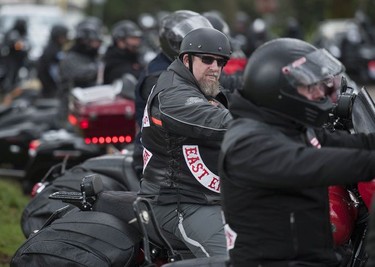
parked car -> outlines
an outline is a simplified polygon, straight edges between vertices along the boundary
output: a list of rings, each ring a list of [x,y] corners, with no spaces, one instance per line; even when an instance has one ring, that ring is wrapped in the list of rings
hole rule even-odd
[[[17,19],[21,18],[26,20],[28,27],[28,36],[32,50],[29,53],[30,60],[36,60],[41,54],[45,45],[46,45],[50,35],[50,31],[53,25],[58,24],[65,24],[71,31],[77,22],[78,23],[84,16],[82,12],[76,10],[72,11],[64,10],[60,6],[56,5],[26,4],[8,4],[0,6],[0,41],[3,36],[13,25]]]

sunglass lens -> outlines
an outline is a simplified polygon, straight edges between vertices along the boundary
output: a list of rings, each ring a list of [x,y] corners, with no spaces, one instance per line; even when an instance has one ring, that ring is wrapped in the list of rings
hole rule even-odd
[[[215,58],[208,56],[202,56],[201,58],[203,63],[206,64],[210,65],[211,64],[214,62]]]
[[[227,61],[228,60],[222,59],[218,59],[214,57],[208,56],[202,56],[200,57],[203,63],[209,65],[211,65],[215,60],[217,61],[217,65],[220,67],[222,67],[226,65]]]

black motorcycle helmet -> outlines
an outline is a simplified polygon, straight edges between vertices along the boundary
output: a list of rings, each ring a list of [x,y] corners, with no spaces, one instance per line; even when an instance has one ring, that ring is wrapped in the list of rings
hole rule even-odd
[[[186,34],[192,30],[201,27],[212,27],[209,21],[204,17],[198,13],[188,10],[178,10],[166,16],[160,21],[159,32],[159,39],[161,48],[164,54],[168,56],[172,61],[178,56],[181,43]]]
[[[67,38],[69,29],[68,28],[68,27],[62,24],[57,24],[53,26],[50,33],[50,40],[54,42],[57,42],[61,36],[62,37]]]
[[[112,31],[112,36],[113,40],[116,40],[131,37],[136,37],[140,38],[144,35],[142,31],[138,25],[132,21],[128,20],[123,20],[118,22],[113,26]]]
[[[302,40],[289,38],[279,38],[267,42],[258,48],[250,57],[244,73],[244,84],[243,88],[240,92],[242,96],[256,105],[264,109],[287,117],[304,125],[319,127],[326,121],[333,107],[331,100],[327,97],[319,101],[310,101],[298,93],[296,88],[300,85],[308,86],[320,82],[337,75],[344,71],[344,66],[324,49],[318,49],[312,45]]]
[[[202,15],[207,18],[214,28],[222,32],[228,36],[228,38],[231,34],[230,33],[230,28],[226,21],[225,21],[219,13],[212,11],[208,12],[204,12]]]
[[[98,19],[92,18],[88,18],[77,25],[75,29],[75,39],[78,40],[87,41],[96,40],[101,41],[102,39],[102,23]]]
[[[181,43],[180,52],[179,56],[182,61],[183,54],[210,54],[220,56],[225,58],[229,60],[232,52],[230,42],[227,36],[223,33],[213,28],[199,28],[189,32],[184,38]]]

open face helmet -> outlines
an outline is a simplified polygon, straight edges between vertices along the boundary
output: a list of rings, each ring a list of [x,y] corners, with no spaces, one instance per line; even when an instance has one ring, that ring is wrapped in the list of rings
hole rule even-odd
[[[179,57],[181,58],[185,54],[207,54],[216,55],[224,58],[229,60],[232,52],[230,41],[226,35],[220,31],[213,28],[198,28],[188,33],[183,40],[181,44]]]

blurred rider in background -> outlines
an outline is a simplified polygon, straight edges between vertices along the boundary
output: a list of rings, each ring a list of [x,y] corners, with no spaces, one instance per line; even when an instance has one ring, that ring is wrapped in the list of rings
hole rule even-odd
[[[28,28],[27,23],[25,19],[19,18],[15,22],[12,28],[7,32],[5,34],[2,46],[1,47],[1,59],[2,63],[1,86],[0,90],[3,94],[7,94],[13,90],[16,86],[19,81],[18,78],[19,72],[22,67],[26,65],[29,50],[30,46],[27,36],[28,32]]]
[[[102,71],[100,67],[102,66],[99,56],[99,49],[102,44],[102,25],[101,21],[95,18],[88,18],[81,22],[76,26],[75,33],[75,37],[71,48],[65,53],[65,57],[60,61],[60,72],[61,80],[59,93],[62,103],[62,108],[61,115],[63,120],[65,120],[68,112],[68,98],[71,88],[79,87],[83,88],[93,86],[98,84],[102,84]]]
[[[41,95],[44,98],[52,98],[57,96],[59,86],[60,82],[60,69],[59,71],[60,62],[64,56],[64,47],[67,43],[69,41],[68,36],[68,29],[65,25],[59,24],[53,26],[51,30],[50,35],[49,41],[37,63],[37,76],[42,84]]]
[[[112,83],[115,80],[121,78],[123,74],[128,73],[132,74],[136,78],[138,78],[143,68],[142,64],[140,61],[140,49],[142,42],[142,38],[143,34],[141,29],[133,22],[129,20],[118,21],[113,27],[112,32],[112,44],[108,47],[103,59],[104,65],[104,84]]]

